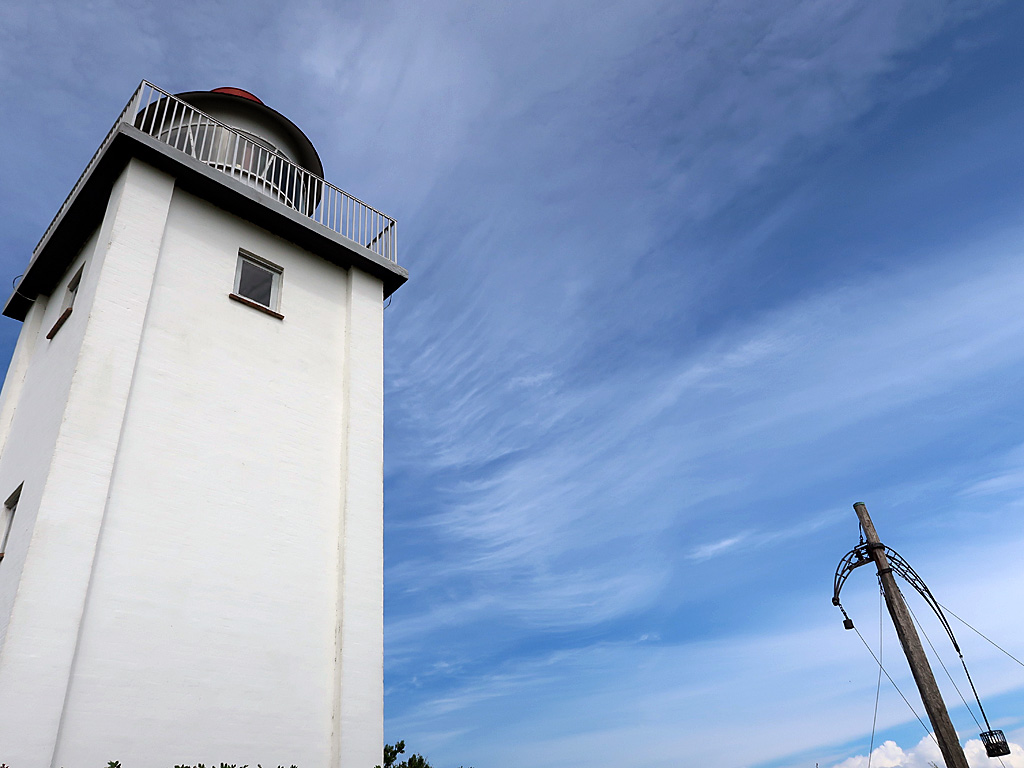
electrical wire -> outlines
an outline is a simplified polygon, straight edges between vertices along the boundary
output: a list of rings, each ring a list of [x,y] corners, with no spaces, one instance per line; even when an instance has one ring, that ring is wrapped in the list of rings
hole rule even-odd
[[[979,731],[991,731],[991,727],[988,722],[982,709],[982,715],[987,721],[984,728],[974,714],[964,696],[950,674],[937,650],[933,644],[923,626],[914,613],[908,604],[908,608],[915,623],[921,632],[925,637],[932,650],[935,657],[939,662],[954,688],[960,697],[965,707],[978,727]],[[966,667],[962,654],[960,654],[960,659],[973,690],[974,686]],[[996,757],[1002,767],[1006,768],[1005,764],[999,756]],[[975,696],[978,701],[979,709],[981,709],[980,699],[977,699],[977,693],[975,689]]]
[[[977,634],[1003,653],[1020,665],[1024,667],[1024,662],[1021,661],[993,641],[945,606],[940,604],[940,607]]]
[[[876,732],[877,716],[880,693],[880,687],[882,675],[881,663],[879,663],[879,671],[876,686],[876,695],[875,700],[871,735],[868,753],[868,761],[867,768],[871,768],[871,764],[873,755],[873,746]],[[879,646],[878,659],[881,660],[882,656],[883,624],[884,619],[883,608],[883,594],[880,587],[879,598]]]
[[[985,730],[974,714],[969,704],[952,677],[942,659],[923,626],[908,603],[907,607],[916,625],[927,641],[934,655],[956,691],[960,697],[965,707],[980,730]]]
[[[882,664],[881,659],[881,635],[879,646],[879,653],[877,657],[858,629],[854,626],[852,627],[879,667],[880,673],[884,673],[934,743],[938,744],[934,735],[914,709]],[[949,671],[923,626],[908,604],[907,606],[914,623],[924,636],[947,676],[979,729],[983,728]],[[984,731],[988,732],[992,730],[961,651],[950,631],[950,636],[957,651],[966,676],[970,684],[982,716],[985,721]],[[935,601],[937,606],[948,613],[1019,664],[1024,666],[1022,662],[946,607]],[[879,691],[876,686],[875,715],[873,719],[871,745],[869,749],[868,768],[870,768],[876,724]],[[993,755],[1003,768],[1007,768],[999,755]],[[847,615],[841,604],[837,602],[839,608],[848,620]],[[880,596],[884,596],[884,590],[879,579]],[[883,618],[880,614],[880,636]]]
[[[947,607],[940,604],[940,608],[947,612],[962,623],[1005,654],[1013,660],[1020,664],[1024,666],[1018,659],[983,634],[949,609]],[[975,693],[977,699],[977,693],[972,680],[968,671],[966,665],[961,652],[960,659],[966,673],[969,681]],[[987,717],[981,707],[980,699],[978,700],[979,708],[986,723],[985,731],[991,731],[991,727],[988,722]],[[1002,767],[1005,768],[1005,764],[999,756],[996,756]],[[975,717],[975,721],[978,725],[979,729],[982,727]],[[960,698],[963,698],[962,694]],[[944,664],[943,667],[945,669]],[[941,658],[940,663],[941,665]],[[916,622],[916,616],[915,619]],[[929,642],[930,645],[930,639]],[[959,694],[959,688],[958,691]],[[973,712],[972,715],[973,718]]]
[[[881,670],[893,686],[929,736],[938,747],[938,743],[931,731],[921,718],[884,667],[876,656],[870,646],[855,625],[854,630]]]

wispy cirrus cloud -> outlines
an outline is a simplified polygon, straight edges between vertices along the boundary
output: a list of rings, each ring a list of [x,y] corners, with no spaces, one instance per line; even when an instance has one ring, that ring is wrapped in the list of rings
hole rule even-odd
[[[653,376],[648,372],[622,370],[583,390],[543,384],[545,414],[509,426],[516,442],[495,462],[489,430],[463,430],[459,467],[477,450],[488,458],[447,489],[452,501],[417,524],[417,529],[460,544],[463,558],[423,574],[424,564],[413,558],[389,574],[399,590],[408,578],[420,590],[458,574],[476,574],[490,593],[508,597],[485,604],[492,609],[536,615],[564,616],[567,621],[597,622],[656,599],[670,561],[659,540],[674,531],[688,531],[697,521],[708,530],[710,511],[754,498],[754,483],[788,467],[809,473],[835,472],[835,448],[819,447],[846,429],[937,398],[959,399],[961,388],[1000,369],[1021,363],[1024,353],[1009,340],[1024,337],[1024,321],[1015,310],[1024,297],[1024,276],[1011,253],[994,246],[991,254],[951,257],[946,266],[838,288],[762,316],[749,326],[706,341],[706,349]],[[733,509],[732,518],[742,529],[690,547],[688,558],[695,561],[813,533],[838,520],[838,513],[804,512],[799,521],[771,529],[757,523],[758,509]],[[845,444],[845,460],[877,450],[876,446]],[[681,489],[682,496],[660,497],[651,481]],[[438,455],[437,472],[451,468],[449,454]],[[734,476],[741,456],[749,477]],[[748,455],[756,445],[770,445],[772,450]],[[824,463],[820,469],[806,463],[813,456]]]
[[[745,532],[738,535],[725,538],[718,541],[701,545],[693,549],[687,556],[689,558],[693,560],[705,560],[733,549],[744,541],[749,537],[749,533]]]

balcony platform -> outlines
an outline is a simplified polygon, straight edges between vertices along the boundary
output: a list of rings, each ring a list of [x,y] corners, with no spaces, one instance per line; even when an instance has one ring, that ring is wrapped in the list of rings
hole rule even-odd
[[[254,223],[342,267],[354,267],[381,279],[385,299],[408,279],[408,271],[395,262],[395,222],[319,178],[295,166],[308,180],[356,212],[385,223],[383,228],[367,246],[336,230],[345,228],[341,215],[323,214],[324,201],[309,215],[261,191],[246,179],[230,174],[137,128],[133,123],[143,93],[156,94],[160,99],[178,100],[144,82],[96,153],[37,246],[23,276],[4,307],[3,315],[23,321],[36,295],[49,295],[103,215],[111,187],[131,158],[136,158],[175,177],[178,187],[244,219]],[[216,121],[188,106],[205,120]]]

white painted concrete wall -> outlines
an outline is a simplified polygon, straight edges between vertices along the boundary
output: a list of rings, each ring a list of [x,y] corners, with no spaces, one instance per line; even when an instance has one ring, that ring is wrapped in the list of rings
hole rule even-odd
[[[0,465],[0,483],[25,483],[12,536],[19,552],[27,546],[20,574],[0,563],[2,581],[20,575],[0,659],[0,741],[13,764],[46,765],[50,762],[76,645],[82,608],[109,484],[110,469],[117,446],[126,388],[131,376],[148,290],[144,267],[140,276],[138,265],[155,256],[172,184],[152,170],[133,164],[115,186],[76,300],[75,313],[51,342],[42,338],[61,312],[62,284],[48,303],[35,344],[38,359],[31,362]],[[23,538],[30,523],[32,532],[26,543]]]
[[[21,496],[11,532],[5,557],[0,566],[0,657],[1,661],[13,606],[35,524],[39,501],[62,420],[81,343],[94,285],[93,274],[83,275],[75,312],[65,325],[63,334],[51,344],[44,337],[61,312],[60,299],[50,302],[44,296],[34,302],[24,322],[0,397],[0,458],[0,501],[5,500],[24,482],[27,488]],[[93,234],[54,294],[62,297],[68,280],[95,250],[98,234]]]
[[[133,160],[118,183],[99,232],[83,251],[86,271],[72,317],[51,342],[43,338],[58,313],[63,285],[29,314],[0,404],[0,497],[25,482],[8,556],[0,565],[0,621],[8,624],[0,655],[0,739],[3,760],[18,768],[101,765],[113,758],[132,768],[204,761],[368,768],[379,761],[383,735],[382,499],[382,289],[380,281],[354,269],[346,271],[176,188],[171,177]],[[229,299],[239,247],[283,267],[280,320]]]

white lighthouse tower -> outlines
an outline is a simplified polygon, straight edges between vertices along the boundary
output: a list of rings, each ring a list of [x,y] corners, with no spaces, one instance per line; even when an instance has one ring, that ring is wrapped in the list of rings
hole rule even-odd
[[[199,761],[369,768],[379,761],[382,742],[382,303],[408,276],[396,262],[395,221],[326,182],[315,147],[295,125],[245,91],[229,89],[171,95],[144,82],[133,96],[44,235],[3,313],[24,322],[0,400],[0,761],[16,768],[91,768],[119,759],[126,768],[161,768]]]

